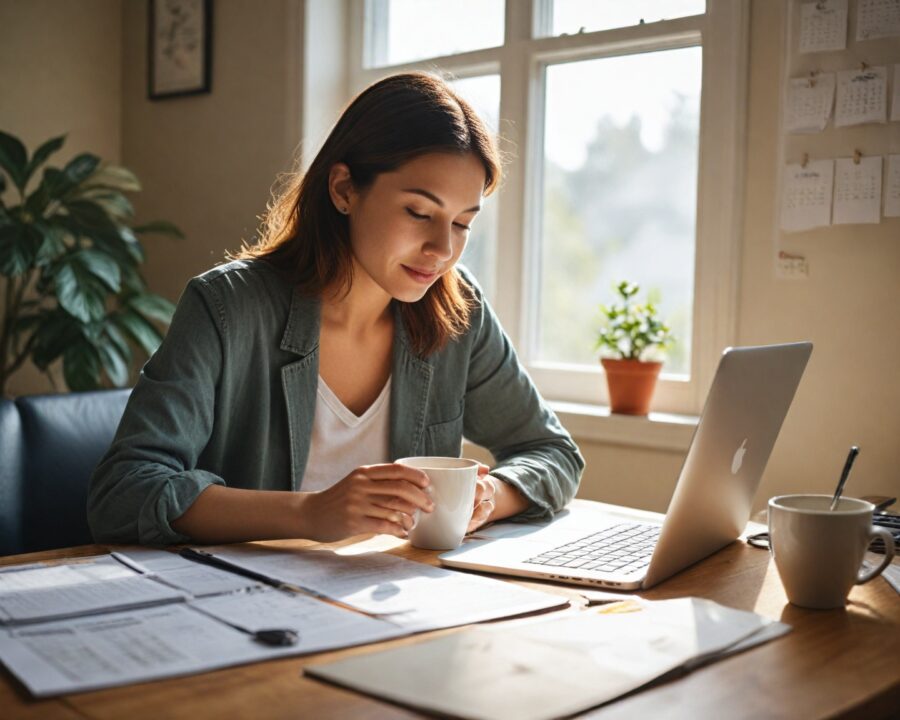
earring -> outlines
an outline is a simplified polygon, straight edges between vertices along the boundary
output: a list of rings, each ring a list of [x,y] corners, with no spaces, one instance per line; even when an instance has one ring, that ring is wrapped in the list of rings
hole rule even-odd
[[[348,214],[349,210],[347,207],[341,207],[337,209],[339,210],[339,212],[345,215]]]

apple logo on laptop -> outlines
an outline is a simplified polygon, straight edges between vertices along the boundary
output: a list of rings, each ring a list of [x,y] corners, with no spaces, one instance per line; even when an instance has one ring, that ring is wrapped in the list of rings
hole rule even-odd
[[[742,465],[744,455],[746,451],[747,438],[745,438],[740,447],[736,451],[733,457],[731,468],[732,474],[737,474]]]

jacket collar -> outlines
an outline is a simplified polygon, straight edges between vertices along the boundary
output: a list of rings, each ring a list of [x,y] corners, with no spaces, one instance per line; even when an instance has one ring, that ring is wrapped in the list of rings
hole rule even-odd
[[[318,348],[321,323],[321,302],[319,298],[302,295],[297,289],[292,290],[291,303],[287,322],[281,342],[280,349],[305,357]]]

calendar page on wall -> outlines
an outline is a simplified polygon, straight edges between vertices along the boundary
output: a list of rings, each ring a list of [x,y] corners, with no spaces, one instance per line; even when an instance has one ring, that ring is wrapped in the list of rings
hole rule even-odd
[[[852,225],[855,238],[878,232],[886,224],[896,227],[900,242],[900,219],[898,213],[900,186],[900,115],[900,0],[790,0],[784,34],[784,67],[780,124],[778,208],[773,247],[776,277],[796,277],[779,272],[786,257],[804,260],[822,238],[845,236],[847,227]]]

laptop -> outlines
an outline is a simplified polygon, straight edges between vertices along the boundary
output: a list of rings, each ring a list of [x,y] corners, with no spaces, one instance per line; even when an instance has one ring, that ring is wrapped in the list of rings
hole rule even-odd
[[[810,342],[728,349],[724,350],[666,514],[661,523],[635,519],[646,514],[621,507],[621,512],[588,512],[566,509],[545,525],[509,523],[486,530],[487,539],[469,539],[458,549],[440,555],[441,564],[451,567],[625,590],[647,589],[736,540],[748,522],[756,490],[813,348]]]

